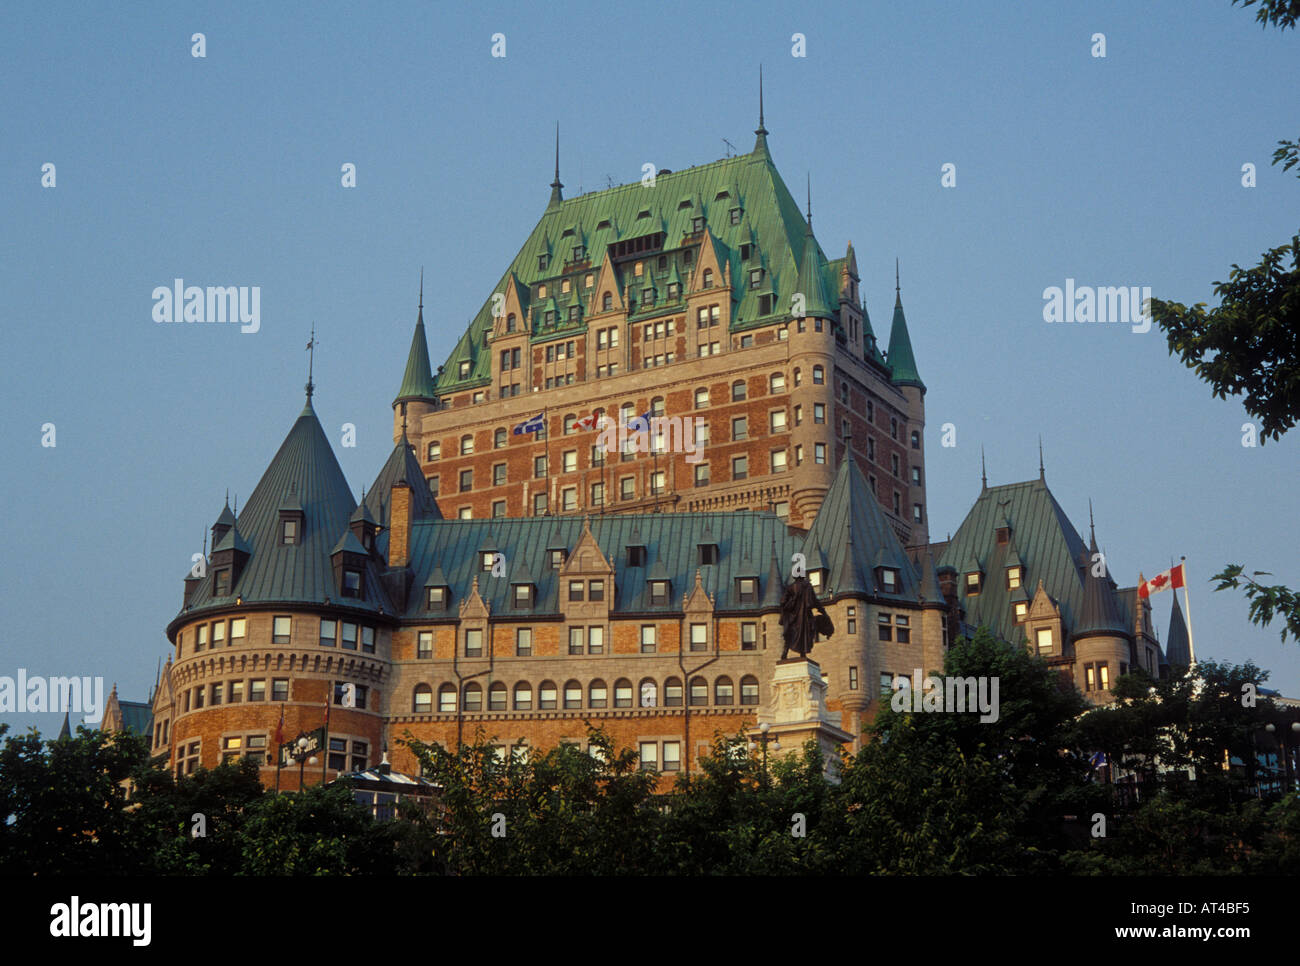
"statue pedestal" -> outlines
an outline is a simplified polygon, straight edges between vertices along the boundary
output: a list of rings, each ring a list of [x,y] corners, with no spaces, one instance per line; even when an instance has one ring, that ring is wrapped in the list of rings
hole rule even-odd
[[[805,742],[810,739],[816,740],[826,763],[826,778],[838,783],[839,745],[852,741],[852,736],[838,726],[825,707],[826,686],[817,663],[811,660],[794,659],[778,661],[771,685],[771,701],[758,713],[759,725],[768,724],[769,755],[801,754]],[[761,729],[750,728],[749,738],[761,743]],[[771,749],[771,743],[774,739],[780,742],[780,750]]]

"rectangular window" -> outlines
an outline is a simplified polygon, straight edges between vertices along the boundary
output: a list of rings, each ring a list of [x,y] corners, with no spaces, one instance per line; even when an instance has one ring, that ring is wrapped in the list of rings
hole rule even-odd
[[[1094,691],[1096,686],[1094,666],[1091,663],[1085,666],[1085,691]]]
[[[658,771],[658,746],[656,742],[641,742],[639,746],[640,768],[643,771]]]
[[[224,691],[222,683],[214,683],[211,687],[211,700],[210,702],[212,706],[217,706],[222,704]]]
[[[1100,690],[1106,691],[1110,690],[1108,666],[1108,662],[1100,662],[1097,667]]]
[[[200,651],[206,648],[208,643],[209,627],[206,623],[197,627],[197,632],[195,650]]]
[[[588,653],[595,654],[603,653],[603,626],[588,627]]]
[[[266,700],[266,681],[263,679],[254,679],[249,682],[249,702],[262,702]]]
[[[433,636],[431,631],[422,631],[418,633],[417,644],[417,658],[422,659],[431,659],[433,655],[433,649],[432,640]]]
[[[657,644],[656,625],[641,625],[640,644],[640,649],[642,653],[654,653],[657,649]]]
[[[493,484],[498,486],[503,485],[507,482],[507,469],[506,464],[503,463],[494,465],[493,470]]]
[[[690,626],[690,650],[695,651],[703,651],[707,649],[707,625],[702,623],[692,623]]]
[[[892,641],[892,630],[891,615],[884,613],[878,614],[878,639],[882,641]]]
[[[225,641],[226,625],[224,621],[217,621],[212,626],[212,647],[218,647],[223,646]]]
[[[582,601],[584,598],[584,582],[581,580],[569,580],[569,594],[568,599],[571,601]]]
[[[322,619],[320,623],[320,646],[332,647],[336,645],[337,622],[329,619]]]
[[[516,628],[516,652],[517,656],[532,656],[532,629],[529,627]]]
[[[880,677],[880,689],[882,696],[887,696],[891,694],[893,690],[893,675],[889,672],[881,672]]]
[[[243,703],[245,686],[243,681],[234,681],[230,683],[229,692],[229,703]]]
[[[858,690],[858,668],[855,666],[849,666],[848,686],[850,690]]]
[[[277,616],[273,618],[273,643],[280,644],[286,644],[290,642],[291,630],[291,618],[287,616]]]
[[[465,469],[460,471],[459,476],[459,492],[468,492],[472,490],[473,482],[473,469]]]
[[[856,634],[856,608],[852,606],[847,608],[847,633],[852,634]]]
[[[343,622],[341,625],[341,645],[344,649],[357,650],[357,625],[349,622]]]
[[[746,455],[733,457],[732,462],[732,480],[742,480],[747,478],[748,472],[748,461]]]
[[[899,614],[895,619],[897,638],[898,643],[910,643],[910,618]]]
[[[756,623],[750,622],[741,623],[741,632],[740,637],[741,649],[751,651],[756,649],[757,637],[757,627]]]
[[[371,654],[375,653],[374,631],[374,627],[363,626],[361,629],[361,636],[362,652]]]
[[[594,601],[604,601],[604,580],[592,580],[589,586],[589,600]]]
[[[814,403],[814,424],[825,424],[825,405],[822,403]]]
[[[465,633],[465,655],[468,657],[478,657],[482,655],[483,635],[483,629],[467,629]]]
[[[546,457],[544,455],[534,457],[534,477],[539,479],[544,478],[548,475],[546,469]]]
[[[581,627],[571,627],[569,630],[569,654],[573,655],[585,653],[585,628]]]
[[[679,771],[681,766],[680,753],[680,743],[676,741],[667,741],[663,743],[663,753],[662,770],[666,772],[675,772]]]
[[[783,409],[770,413],[770,432],[774,434],[787,431],[787,412]]]
[[[814,462],[819,465],[824,465],[826,462],[826,444],[818,442],[814,444]]]
[[[747,417],[741,416],[732,419],[732,437],[733,441],[741,441],[747,439]]]
[[[1053,648],[1053,637],[1051,628],[1039,628],[1036,633],[1036,640],[1037,650],[1040,655],[1052,654]]]
[[[785,472],[787,468],[787,454],[785,450],[778,450],[771,453],[771,472],[776,473]]]
[[[287,701],[289,696],[289,680],[286,678],[276,678],[271,681],[271,701]]]

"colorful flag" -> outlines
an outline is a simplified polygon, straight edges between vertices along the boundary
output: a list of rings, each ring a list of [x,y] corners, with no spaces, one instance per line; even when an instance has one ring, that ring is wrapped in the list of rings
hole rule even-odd
[[[594,413],[577,420],[573,425],[574,431],[588,431],[594,429],[601,418]]]
[[[630,433],[639,433],[648,431],[650,427],[650,421],[654,414],[653,406],[643,415],[630,418],[624,425],[624,429]]]
[[[513,427],[513,435],[521,435],[541,431],[544,427],[545,423],[544,414],[538,414],[533,417]]]
[[[1181,588],[1185,586],[1184,573],[1184,565],[1180,564],[1165,571],[1146,581],[1139,586],[1139,598],[1148,598],[1150,594],[1172,588]]]

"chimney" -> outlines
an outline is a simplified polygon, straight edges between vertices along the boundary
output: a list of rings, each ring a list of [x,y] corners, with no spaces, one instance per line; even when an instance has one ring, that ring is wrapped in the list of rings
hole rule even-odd
[[[410,551],[410,533],[412,521],[412,494],[409,486],[405,480],[398,480],[392,485],[391,492],[390,530],[388,550],[388,564],[390,568],[399,568],[408,566]]]

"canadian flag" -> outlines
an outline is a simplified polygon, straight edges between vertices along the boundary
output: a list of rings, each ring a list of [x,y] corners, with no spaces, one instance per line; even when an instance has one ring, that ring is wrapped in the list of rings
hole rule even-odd
[[[576,431],[587,431],[596,428],[597,424],[600,420],[599,416],[593,413],[575,421],[572,428]]]
[[[1139,597],[1147,598],[1153,593],[1172,588],[1181,588],[1185,586],[1184,575],[1184,566],[1180,564],[1155,576],[1141,584],[1139,588]]]

